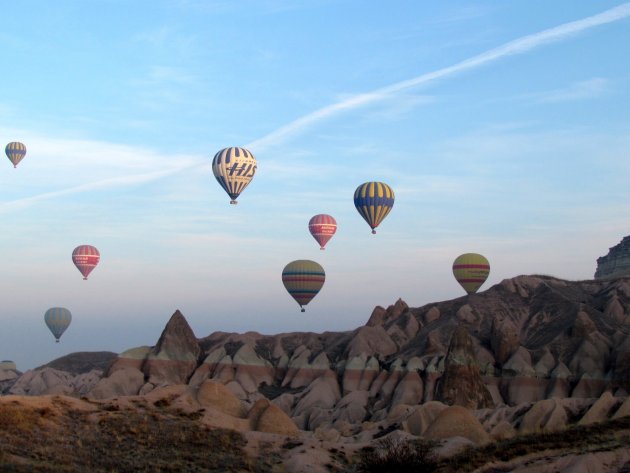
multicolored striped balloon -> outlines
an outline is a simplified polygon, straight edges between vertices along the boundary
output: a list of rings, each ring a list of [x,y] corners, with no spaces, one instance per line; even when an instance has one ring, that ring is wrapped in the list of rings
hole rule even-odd
[[[251,152],[244,148],[236,147],[229,147],[221,150],[214,155],[212,166],[213,174],[219,183],[231,198],[230,204],[237,204],[236,200],[242,191],[244,190],[254,177],[257,167],[257,161]]]
[[[80,245],[73,250],[72,257],[72,261],[81,273],[84,280],[87,280],[88,276],[100,261],[100,253],[94,246],[88,245]]]
[[[488,260],[482,255],[474,253],[465,253],[456,258],[453,264],[453,274],[458,282],[468,294],[475,293],[486,280],[489,277],[490,267]]]
[[[47,310],[44,315],[44,319],[47,326],[54,336],[58,344],[60,338],[70,324],[72,319],[72,315],[68,309],[60,307],[54,307]]]
[[[301,307],[301,311],[305,312],[304,306],[308,304],[318,293],[322,287],[325,281],[325,273],[323,267],[314,261],[308,260],[296,260],[286,265],[282,273],[282,281],[286,289]]]
[[[12,142],[7,144],[5,148],[5,153],[16,169],[18,163],[23,159],[26,154],[26,147],[23,143],[19,142]]]
[[[381,182],[367,182],[357,187],[354,196],[354,204],[360,214],[372,228],[372,234],[376,233],[375,229],[389,213],[393,207],[395,198],[394,192],[388,185]]]
[[[327,243],[335,233],[337,228],[337,224],[335,220],[332,216],[325,214],[319,214],[312,217],[309,222],[309,230],[311,234],[320,246],[320,250],[324,250]]]

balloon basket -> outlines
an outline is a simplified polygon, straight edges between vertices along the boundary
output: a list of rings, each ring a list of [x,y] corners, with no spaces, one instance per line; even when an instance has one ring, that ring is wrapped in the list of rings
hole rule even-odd
[[[321,252],[322,251],[326,249],[324,247],[320,247]]]
[[[301,308],[301,312],[305,312],[305,309],[303,308]]]
[[[88,278],[87,277],[83,277],[83,280],[87,280]]]
[[[373,229],[372,232],[372,234],[376,234],[376,230]]]
[[[236,205],[239,203],[235,200],[231,200],[230,203],[232,205]]]

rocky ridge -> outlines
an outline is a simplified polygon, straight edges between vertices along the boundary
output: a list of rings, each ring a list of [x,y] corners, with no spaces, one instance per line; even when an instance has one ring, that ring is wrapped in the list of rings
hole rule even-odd
[[[217,332],[197,340],[180,311],[175,312],[155,347],[137,347],[118,355],[104,372],[97,371],[74,374],[48,367],[23,373],[5,393],[16,394],[72,394],[104,399],[120,396],[144,395],[169,385],[187,385],[194,389],[210,379],[226,387],[248,410],[259,402],[269,402],[288,416],[299,429],[330,435],[355,435],[377,424],[384,428],[398,423],[413,432],[421,432],[442,406],[459,405],[480,413],[490,408],[494,416],[505,415],[494,424],[480,420],[487,434],[506,435],[523,425],[561,425],[582,413],[571,413],[567,405],[586,405],[608,393],[618,406],[630,390],[630,278],[572,282],[545,276],[522,276],[505,280],[484,292],[414,309],[401,300],[387,308],[376,307],[366,325],[349,332],[291,333],[268,336],[250,332],[243,334]],[[522,406],[534,411],[525,421]]]

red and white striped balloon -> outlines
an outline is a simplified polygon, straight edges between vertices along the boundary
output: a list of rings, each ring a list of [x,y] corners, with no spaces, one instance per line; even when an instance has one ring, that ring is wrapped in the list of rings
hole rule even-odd
[[[81,273],[84,280],[87,280],[88,276],[100,261],[100,253],[94,246],[88,245],[80,245],[73,250],[72,257],[72,261]]]
[[[335,233],[337,228],[337,224],[335,220],[332,216],[325,214],[319,214],[312,217],[309,222],[309,230],[311,234],[320,245],[320,249],[323,251],[325,246]]]

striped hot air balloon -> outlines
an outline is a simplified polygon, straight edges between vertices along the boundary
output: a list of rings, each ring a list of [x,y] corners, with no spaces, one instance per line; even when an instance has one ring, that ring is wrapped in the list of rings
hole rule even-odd
[[[80,245],[73,250],[72,257],[72,261],[81,273],[84,280],[87,280],[88,276],[100,261],[100,253],[94,246],[88,245]]]
[[[381,182],[367,182],[357,187],[354,196],[354,204],[360,214],[372,228],[372,234],[376,233],[375,229],[389,213],[393,207],[395,198],[393,190],[388,185]]]
[[[221,150],[214,156],[212,164],[212,170],[215,177],[219,183],[231,198],[230,204],[237,204],[236,200],[242,191],[244,190],[254,177],[257,167],[257,162],[253,154],[245,148],[235,147],[229,147]]]
[[[68,309],[60,307],[54,307],[49,309],[45,312],[44,319],[47,326],[55,338],[57,343],[62,335],[71,323],[72,317],[71,313]]]
[[[9,142],[5,148],[5,153],[16,169],[18,163],[23,159],[26,154],[26,147],[23,143],[19,142]]]
[[[337,228],[337,224],[335,220],[332,216],[325,214],[319,214],[312,217],[309,222],[309,230],[311,234],[320,246],[320,250],[324,250],[327,243],[335,233]]]
[[[465,253],[456,258],[453,264],[453,274],[458,282],[468,294],[475,293],[486,280],[489,277],[490,267],[488,260],[482,255],[474,253]]]
[[[308,304],[318,293],[324,284],[325,278],[325,273],[323,267],[314,261],[308,260],[296,260],[286,265],[282,273],[282,281],[286,289],[301,307],[301,311],[305,312],[304,306]]]

